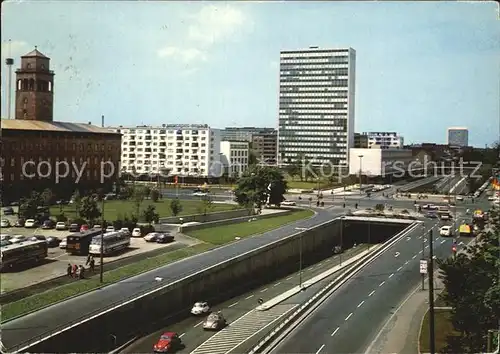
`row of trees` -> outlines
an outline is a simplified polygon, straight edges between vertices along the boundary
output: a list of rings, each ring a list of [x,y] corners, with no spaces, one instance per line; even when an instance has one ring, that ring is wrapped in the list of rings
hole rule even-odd
[[[452,322],[455,330],[459,335],[448,337],[447,353],[477,353],[486,351],[488,331],[498,328],[500,317],[500,249],[499,245],[500,235],[500,214],[498,209],[493,209],[490,214],[490,221],[491,229],[482,235],[475,244],[466,247],[466,252],[461,253],[454,257],[438,261],[440,268],[440,275],[443,280],[445,289],[442,296],[446,303],[453,308],[452,313]]]

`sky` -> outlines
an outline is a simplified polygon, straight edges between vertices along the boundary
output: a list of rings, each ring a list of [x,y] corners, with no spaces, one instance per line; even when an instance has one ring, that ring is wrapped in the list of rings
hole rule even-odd
[[[300,49],[314,45],[326,48],[352,47],[357,51],[356,76],[355,131],[396,131],[405,137],[405,143],[446,142],[446,128],[454,126],[469,127],[469,144],[482,147],[500,139],[500,25],[498,4],[494,2],[315,2],[311,1],[249,2],[150,2],[100,1],[18,1],[2,2],[1,34],[2,38],[2,118],[7,116],[6,102],[7,70],[4,63],[9,51],[17,69],[21,56],[36,47],[51,59],[51,67],[55,72],[54,120],[100,124],[102,114],[108,126],[154,125],[184,123],[208,124],[217,128],[228,126],[262,126],[277,127],[280,50]]]

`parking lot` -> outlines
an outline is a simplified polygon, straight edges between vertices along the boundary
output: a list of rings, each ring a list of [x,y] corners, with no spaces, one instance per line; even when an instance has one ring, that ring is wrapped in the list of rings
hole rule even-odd
[[[1,293],[6,292],[38,283],[66,274],[66,271],[68,263],[80,265],[85,265],[86,261],[86,256],[78,256],[67,254],[64,250],[57,247],[51,247],[48,252],[48,256],[43,263],[26,268],[21,268],[11,271],[0,273],[0,279],[2,284]],[[143,253],[161,248],[176,247],[180,244],[184,244],[189,246],[198,243],[199,241],[185,236],[176,234],[174,243],[166,244],[149,243],[140,238],[131,238],[131,244],[129,248],[114,256],[109,256],[105,257],[105,263]],[[29,229],[22,227],[10,227],[1,229],[2,234],[31,236],[35,234],[39,235],[52,236],[62,239],[69,235],[69,231],[63,231],[35,229]],[[17,220],[17,216],[2,216],[2,219],[8,219],[12,224]],[[96,264],[99,264],[99,257],[96,257]]]

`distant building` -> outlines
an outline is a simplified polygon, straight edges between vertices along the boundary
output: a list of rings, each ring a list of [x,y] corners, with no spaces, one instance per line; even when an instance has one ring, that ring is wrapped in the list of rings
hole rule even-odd
[[[354,136],[354,148],[368,148],[368,136],[363,134],[357,133],[355,133]]]
[[[360,171],[364,175],[374,177],[388,175],[394,172],[407,171],[408,167],[416,168],[419,162],[415,162],[413,167],[409,165],[415,160],[411,150],[403,149],[393,149],[351,148],[349,156],[349,174],[354,175],[359,175]]]
[[[404,147],[404,138],[395,132],[363,132],[362,135],[367,136],[368,142],[368,148],[392,149],[396,149]]]
[[[325,163],[331,163],[338,166],[348,166],[349,148],[354,147],[355,93],[355,78],[356,52],[353,48],[332,49],[311,47],[306,49],[281,51],[280,56],[279,132],[278,137],[278,152],[280,163],[291,163],[304,156],[313,164],[318,165]]]
[[[246,141],[251,142],[251,148],[254,155],[255,155],[259,162],[263,162],[269,164],[275,164],[277,159],[277,130],[273,128],[245,127],[227,127],[221,131],[221,140],[232,141]]]
[[[248,169],[249,163],[249,149],[250,143],[247,141],[221,141],[220,146],[221,156],[221,160],[224,170],[224,175],[231,177],[238,177]]]
[[[49,66],[51,60],[36,49],[21,57],[21,66],[16,72],[16,86],[15,119],[1,119],[1,149],[2,153],[1,180],[2,199],[4,203],[12,202],[33,191],[49,188],[57,196],[61,198],[69,197],[75,189],[87,190],[94,189],[110,189],[119,176],[121,135],[93,125],[53,121],[54,83],[54,75]],[[65,161],[71,168],[66,175],[63,165]],[[59,173],[56,172],[59,165]]]
[[[161,173],[166,175],[188,177],[220,177],[220,130],[211,128],[207,125],[173,124],[165,124],[161,126],[113,127],[108,129],[123,135],[122,142],[122,171],[130,174],[141,175],[152,175]]]
[[[447,142],[449,146],[454,147],[467,147],[468,145],[468,128],[462,127],[450,127],[447,131]]]

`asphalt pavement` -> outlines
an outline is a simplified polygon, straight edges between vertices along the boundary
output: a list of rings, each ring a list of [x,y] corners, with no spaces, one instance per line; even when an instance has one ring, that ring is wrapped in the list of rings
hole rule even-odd
[[[428,241],[424,243],[425,239],[423,229],[417,229],[408,237],[395,244],[392,248],[384,253],[345,284],[314,311],[278,346],[271,353],[357,353],[364,352],[391,314],[407,295],[413,289],[421,282],[421,276],[419,272],[419,262],[423,254],[428,257]],[[425,222],[427,229],[433,227],[435,231],[434,254],[438,257],[447,257],[451,252],[451,246],[453,238],[442,238],[438,236],[438,223],[430,220]]]

